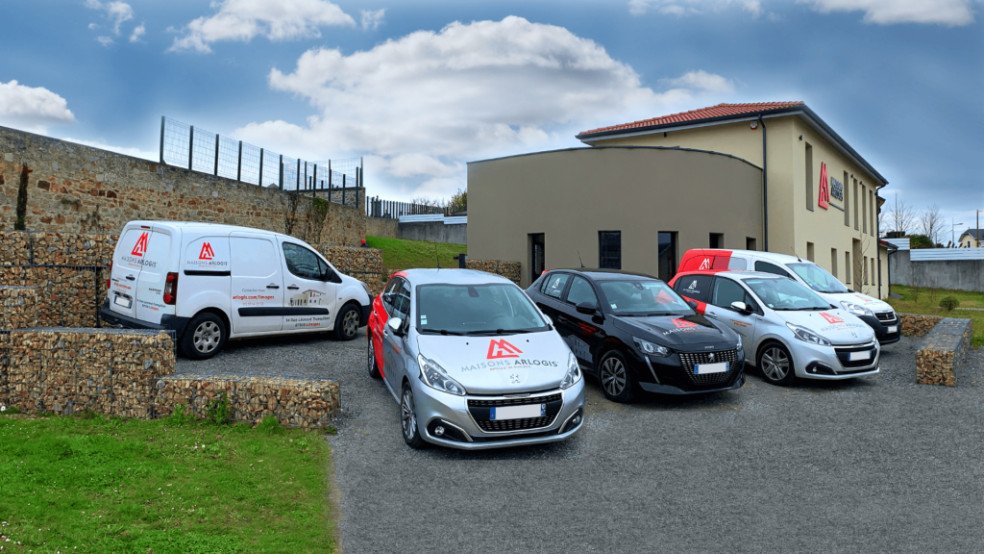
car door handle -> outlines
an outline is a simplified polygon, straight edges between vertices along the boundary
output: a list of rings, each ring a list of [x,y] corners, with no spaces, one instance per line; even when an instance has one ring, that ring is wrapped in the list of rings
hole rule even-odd
[[[279,289],[280,287],[279,285],[271,284],[270,284],[265,287],[268,289]]]
[[[289,290],[299,290],[300,287],[296,285],[291,285],[286,288]]]
[[[132,275],[128,275],[124,277],[126,278],[124,279],[131,281],[135,281],[136,277]]]

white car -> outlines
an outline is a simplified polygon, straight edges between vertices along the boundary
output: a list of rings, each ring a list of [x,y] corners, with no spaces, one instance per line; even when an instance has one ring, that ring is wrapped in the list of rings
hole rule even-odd
[[[695,249],[686,251],[681,260],[680,271],[733,270],[761,271],[787,277],[807,286],[834,305],[848,311],[862,320],[873,329],[880,344],[885,345],[897,342],[901,339],[901,321],[891,305],[878,299],[850,289],[830,273],[813,262],[789,255],[749,250],[709,249]]]
[[[797,377],[824,380],[839,380],[873,375],[879,373],[880,346],[872,329],[864,322],[845,310],[832,307],[828,301],[797,281],[768,273],[760,272],[705,271],[676,274],[672,282],[673,289],[696,305],[697,311],[732,328],[742,336],[746,361],[757,366],[767,381],[783,385],[792,383]]]
[[[323,331],[333,331],[338,339],[351,340],[367,322],[371,296],[365,283],[339,272],[311,246],[296,238],[264,230],[218,224],[156,221],[131,221],[124,226],[114,252],[106,302],[100,312],[101,318],[111,324],[134,328],[165,329],[174,331],[180,352],[191,358],[207,358],[219,352],[229,338]]]

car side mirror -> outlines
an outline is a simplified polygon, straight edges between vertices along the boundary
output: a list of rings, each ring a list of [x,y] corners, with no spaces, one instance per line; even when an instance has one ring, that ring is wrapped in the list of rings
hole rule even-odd
[[[746,315],[752,312],[751,308],[743,301],[735,301],[730,304],[732,309],[738,312]]]
[[[692,300],[687,300],[686,302],[688,306],[689,306],[693,309],[696,310],[698,309],[698,305],[696,301]]]
[[[403,320],[398,317],[392,317],[388,319],[386,324],[391,330],[395,335],[400,336],[403,334]]]
[[[576,308],[577,312],[587,315],[595,315],[598,311],[598,307],[596,303],[587,301],[576,304]]]

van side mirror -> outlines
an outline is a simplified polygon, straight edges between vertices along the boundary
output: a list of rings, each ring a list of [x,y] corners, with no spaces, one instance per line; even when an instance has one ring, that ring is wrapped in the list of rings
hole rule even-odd
[[[730,304],[730,307],[734,310],[742,314],[747,315],[752,312],[751,308],[744,302],[740,301],[735,301]]]
[[[587,301],[576,304],[576,311],[582,314],[589,315],[595,315],[598,311],[598,307],[596,303]]]
[[[327,282],[337,283],[341,283],[341,279],[337,272],[330,267],[328,267],[325,272],[322,276],[322,279]]]
[[[394,334],[398,336],[402,336],[403,332],[403,320],[398,317],[392,317],[388,319],[386,324]]]

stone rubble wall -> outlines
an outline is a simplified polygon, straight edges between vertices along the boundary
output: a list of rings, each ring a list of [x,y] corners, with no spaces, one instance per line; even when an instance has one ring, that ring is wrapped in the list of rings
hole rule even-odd
[[[902,335],[907,336],[922,337],[929,333],[944,317],[938,316],[900,313],[899,316],[902,329]]]
[[[383,264],[382,254],[381,250],[372,248],[356,248],[321,245],[319,249],[322,253],[339,271],[362,281],[368,285],[373,295],[379,294],[386,282],[388,275]]]
[[[954,318],[944,318],[928,333],[916,355],[916,384],[926,384],[951,386],[956,386],[956,368],[962,362],[970,347],[972,326],[970,319]]]
[[[373,236],[399,238],[399,222],[397,219],[376,217],[367,217],[366,236]]]
[[[10,286],[0,285],[0,330],[8,330],[35,327],[37,323],[36,305],[37,301],[37,291],[36,287],[20,286]]]
[[[521,266],[520,262],[515,262],[496,260],[474,260],[470,258],[466,260],[466,268],[479,270],[500,275],[514,282],[518,285],[521,280]]]

